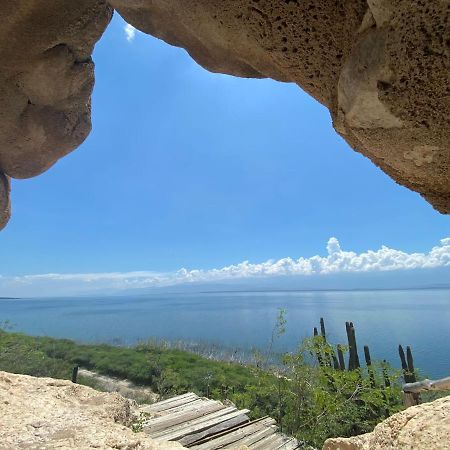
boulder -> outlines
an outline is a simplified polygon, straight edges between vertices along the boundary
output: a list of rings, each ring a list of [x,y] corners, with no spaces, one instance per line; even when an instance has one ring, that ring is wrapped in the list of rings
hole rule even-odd
[[[338,438],[328,439],[323,446],[323,450],[411,450],[415,449],[444,450],[450,449],[450,396],[409,408],[390,417],[376,426],[373,432],[349,438]]]
[[[23,449],[75,449],[86,450],[90,449],[111,450],[115,449],[138,450],[162,450],[183,449],[181,445],[175,442],[155,442],[143,433],[135,433],[127,426],[134,418],[134,410],[133,403],[118,394],[99,392],[91,388],[73,383],[69,381],[49,378],[39,378],[23,375],[18,375],[0,371],[0,450]]]

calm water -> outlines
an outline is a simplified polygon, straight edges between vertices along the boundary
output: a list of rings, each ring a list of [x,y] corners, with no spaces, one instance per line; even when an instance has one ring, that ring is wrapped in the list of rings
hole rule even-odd
[[[7,319],[13,322],[16,330],[36,335],[46,335],[72,338],[80,341],[111,342],[118,339],[125,344],[152,337],[174,340],[205,341],[233,348],[267,347],[279,307],[287,310],[287,331],[278,344],[279,350],[292,350],[303,337],[310,336],[314,326],[318,326],[319,318],[324,317],[330,338],[336,342],[345,342],[345,321],[353,321],[362,358],[362,345],[368,344],[374,359],[387,359],[399,367],[397,344],[412,345],[416,366],[429,376],[436,377],[450,375],[450,290],[407,290],[401,291],[222,293],[169,294],[132,297],[0,300],[0,321]]]

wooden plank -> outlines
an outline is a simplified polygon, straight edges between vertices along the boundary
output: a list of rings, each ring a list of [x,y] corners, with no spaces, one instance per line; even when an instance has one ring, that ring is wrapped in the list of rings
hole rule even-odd
[[[202,404],[206,402],[204,399],[196,399],[192,401],[191,402],[176,406],[173,407],[160,412],[154,414],[158,414],[160,417],[168,415],[173,414],[197,407]]]
[[[273,424],[275,422],[272,418],[273,423],[265,426],[255,432],[254,433],[244,437],[238,441],[233,443],[233,448],[236,446],[248,446],[253,444],[259,441],[268,436],[273,435],[277,430],[277,426]]]
[[[213,400],[208,400],[206,401],[203,400],[199,401],[195,401],[185,405],[180,406],[175,411],[164,414],[159,414],[148,418],[143,424],[157,423],[162,422],[169,419],[170,417],[174,417],[187,412],[191,410],[195,410],[204,407],[220,403]]]
[[[149,434],[151,434],[164,429],[198,418],[219,410],[227,408],[222,404],[218,402],[212,402],[207,404],[203,404],[196,408],[187,411],[160,417],[144,423],[143,429]]]
[[[198,432],[222,422],[246,413],[250,411],[245,410],[237,411],[234,407],[230,407],[187,422],[171,427],[160,432],[149,434],[153,439],[160,440],[175,440],[191,433]]]
[[[172,402],[161,404],[156,403],[146,408],[146,412],[154,413],[159,412],[161,412],[181,405],[186,404],[198,399],[199,397],[194,394],[192,396],[181,398],[183,399],[178,399]]]
[[[239,425],[249,422],[249,418],[246,414],[241,414],[229,419],[224,421],[220,422],[221,417],[216,425],[208,426],[208,428],[198,432],[189,434],[178,440],[177,441],[184,446],[188,447],[194,444],[201,439],[210,436],[217,434],[225,430],[231,429]]]
[[[187,392],[189,393],[179,395],[163,400],[153,403],[152,405],[158,404],[160,405],[172,402],[183,398],[191,396],[195,396],[198,397],[197,394],[196,394],[192,392]]]
[[[274,434],[267,436],[264,438],[252,444],[251,444],[247,446],[251,449],[260,450],[270,450],[275,449],[279,446],[283,444],[285,441],[282,435],[278,433],[274,433]]]
[[[190,392],[185,394],[169,398],[169,399],[164,400],[160,401],[147,405],[141,406],[140,410],[146,412],[144,411],[152,407],[164,405],[175,401],[181,400],[181,399],[194,396],[198,398],[198,396],[194,393]]]
[[[203,444],[197,445],[192,446],[191,448],[202,450],[213,450],[221,448],[239,441],[247,436],[251,435],[261,430],[265,429],[269,426],[275,423],[274,419],[268,418],[256,423],[251,423],[239,428],[231,433],[227,433],[220,437],[212,439],[208,441]]]
[[[189,430],[190,427],[195,427],[195,426],[204,422],[213,420],[218,417],[225,416],[231,414],[235,414],[237,411],[235,407],[226,407],[226,408],[219,410],[202,417],[190,420],[185,422],[180,425],[175,425],[164,430],[159,432],[153,433],[151,437],[156,438],[162,437],[166,440],[173,440],[172,435],[177,435],[186,429]]]
[[[222,436],[234,431],[234,429],[232,429],[219,433],[212,437],[208,437],[195,444],[199,445]],[[264,420],[269,418],[269,416],[264,416],[264,417],[250,421],[250,422],[244,425],[245,427],[251,425],[253,425]],[[235,428],[235,429],[242,428],[239,426]]]
[[[298,442],[295,438],[291,438],[287,440],[287,441],[277,448],[277,450],[295,450],[299,447]]]
[[[221,409],[225,409],[225,406],[218,402],[212,401],[207,401],[196,404],[191,407],[186,406],[186,407],[172,414],[160,415],[150,418],[143,422],[143,425],[149,428],[165,423],[170,423],[175,420],[177,424],[190,420],[189,418],[190,414],[194,414],[199,411],[205,409],[211,412]],[[177,419],[181,418],[183,419],[180,423]],[[212,406],[213,410],[210,410]]]

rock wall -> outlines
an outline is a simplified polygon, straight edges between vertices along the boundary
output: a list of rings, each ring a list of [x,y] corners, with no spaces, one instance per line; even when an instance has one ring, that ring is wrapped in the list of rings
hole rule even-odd
[[[90,98],[94,82],[94,65],[91,58],[94,44],[100,37],[112,17],[112,9],[105,1],[93,0],[54,0],[2,0],[0,7],[0,125],[0,172],[15,178],[28,178],[44,172],[60,158],[79,146],[91,131],[90,113],[91,109]],[[5,189],[0,187],[0,227],[6,223],[10,213],[5,213]]]
[[[130,23],[142,31],[186,49],[197,62],[209,70],[244,77],[270,77],[277,80],[294,82],[329,108],[335,129],[355,150],[364,154],[399,183],[420,193],[439,211],[450,214],[450,0],[282,0],[110,0],[110,4]],[[112,8],[102,0],[56,0],[4,0],[0,6],[0,152],[0,172],[14,178],[25,178],[40,174],[82,142],[90,131],[90,97],[94,80],[92,50],[111,18]],[[0,190],[0,226],[8,220],[6,189]]]
[[[350,438],[337,438],[329,439],[325,442],[323,450],[422,450],[450,450],[450,396],[432,402],[409,408],[392,416],[376,426],[373,432]]]
[[[118,394],[102,393],[88,387],[74,384],[69,381],[12,374],[0,371],[0,450],[25,449],[75,449],[86,450],[90,449],[111,450],[115,449],[140,450],[162,450],[183,449],[180,444],[173,442],[155,442],[143,433],[135,433],[125,425],[133,419],[133,410],[131,402]]]

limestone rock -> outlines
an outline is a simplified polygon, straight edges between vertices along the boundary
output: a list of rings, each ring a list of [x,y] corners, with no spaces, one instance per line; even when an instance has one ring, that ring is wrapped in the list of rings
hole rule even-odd
[[[143,433],[135,433],[125,425],[133,418],[133,408],[131,402],[118,394],[102,393],[85,386],[74,384],[69,381],[12,374],[0,371],[0,450],[23,449],[35,450],[42,449],[78,449],[82,450],[95,449],[108,450],[113,449],[160,450],[183,449],[180,444],[173,442],[155,442]]]
[[[195,60],[209,70],[247,77],[270,77],[278,80],[294,82],[329,108],[336,129],[354,149],[364,154],[399,183],[422,194],[435,208],[444,213],[450,213],[450,4],[447,0],[431,0],[416,2],[404,0],[300,0],[271,1],[263,0],[109,0],[127,21],[142,31],[161,38],[170,43],[185,48]]]
[[[74,2],[69,0],[48,1],[44,0],[2,0],[0,7],[0,123],[0,171],[11,177],[26,178],[37,175],[46,170],[60,158],[80,145],[90,132],[90,97],[94,81],[94,67],[91,57],[93,47],[111,19],[113,9],[103,0],[82,0]]]
[[[330,110],[334,127],[353,148],[366,156],[399,183],[418,192],[442,213],[450,213],[450,0],[407,1],[400,0],[108,0],[129,23],[141,30],[187,50],[196,61],[209,70],[244,77],[266,77],[296,83]],[[2,0],[0,7],[0,171],[9,177],[24,178],[38,175],[80,144],[90,132],[90,97],[94,80],[92,50],[111,18],[112,8],[105,0],[19,0]],[[3,187],[0,191],[0,224],[4,224],[10,214]]]
[[[408,450],[419,449],[446,450],[450,449],[450,396],[431,402],[409,408],[392,416],[376,426],[373,432],[350,438],[338,438],[328,439],[323,446],[323,450]]]

